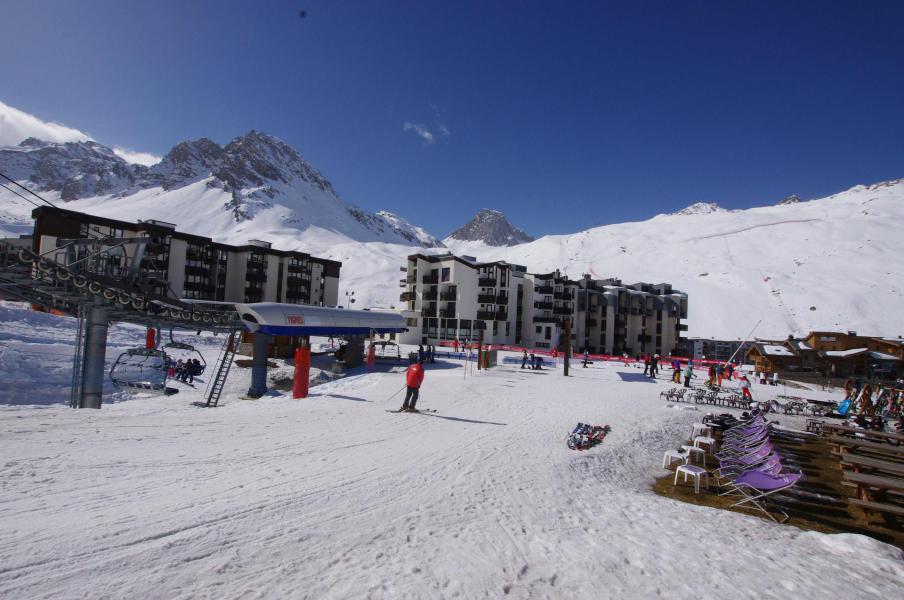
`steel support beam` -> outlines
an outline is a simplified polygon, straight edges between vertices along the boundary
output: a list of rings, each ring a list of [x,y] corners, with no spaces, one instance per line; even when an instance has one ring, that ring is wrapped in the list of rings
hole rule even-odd
[[[91,408],[100,409],[102,404],[102,393],[105,370],[105,356],[109,317],[108,310],[100,306],[91,306],[86,308],[86,317],[81,398],[79,402],[79,408]]]
[[[252,398],[261,398],[267,391],[267,375],[268,349],[270,342],[270,336],[257,331],[253,336],[252,377],[251,386],[248,391],[248,396]]]

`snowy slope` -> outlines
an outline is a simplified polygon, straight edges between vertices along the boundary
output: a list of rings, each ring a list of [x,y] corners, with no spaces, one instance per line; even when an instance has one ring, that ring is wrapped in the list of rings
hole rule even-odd
[[[755,335],[779,337],[815,330],[855,330],[863,334],[904,336],[904,313],[899,309],[904,295],[904,261],[900,260],[901,227],[904,223],[904,179],[867,186],[858,186],[824,199],[737,211],[703,210],[698,206],[691,214],[659,215],[647,221],[599,227],[571,235],[547,236],[528,244],[505,248],[460,242],[447,244],[456,252],[474,255],[482,260],[501,259],[528,266],[529,270],[540,272],[561,268],[574,278],[588,272],[599,277],[617,277],[630,284],[637,281],[668,282],[689,294],[689,336],[743,337],[760,318],[764,321]]]
[[[277,393],[252,402],[236,398],[249,384],[248,369],[233,369],[220,408],[197,409],[204,388],[173,383],[181,392],[169,398],[122,395],[99,411],[76,411],[64,407],[74,319],[33,314],[8,304],[0,317],[0,370],[19,392],[0,388],[0,430],[4,444],[0,477],[0,598],[673,598],[895,598],[904,584],[901,550],[861,535],[806,532],[756,517],[677,502],[654,494],[650,485],[661,472],[662,450],[685,442],[701,412],[669,409],[657,396],[668,384],[639,378],[637,370],[611,365],[572,370],[572,377],[500,367],[486,372],[466,372],[458,359],[429,364],[419,407],[439,409],[435,415],[388,414],[385,410],[398,407],[403,375],[395,366],[314,387],[308,400],[294,401]],[[611,425],[612,431],[601,446],[579,454],[567,449],[562,438],[579,421]],[[139,329],[114,325],[111,351],[145,341]],[[212,364],[221,338],[204,338],[198,344]],[[754,394],[765,397],[782,389],[754,385]],[[802,425],[803,417],[782,416],[781,423]]]

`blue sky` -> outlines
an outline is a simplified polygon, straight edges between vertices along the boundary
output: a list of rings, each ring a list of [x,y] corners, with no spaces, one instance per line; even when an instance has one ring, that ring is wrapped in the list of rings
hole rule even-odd
[[[289,142],[332,181],[344,199],[368,209],[394,211],[442,238],[483,207],[498,208],[532,235],[573,232],[598,224],[644,219],[700,201],[714,201],[730,209],[773,203],[792,193],[808,198],[827,195],[857,184],[904,177],[904,2],[495,2],[203,1],[157,2],[16,0],[4,3],[2,102],[85,131],[103,143],[162,154],[182,139],[208,137],[222,144],[250,129],[269,132]]]

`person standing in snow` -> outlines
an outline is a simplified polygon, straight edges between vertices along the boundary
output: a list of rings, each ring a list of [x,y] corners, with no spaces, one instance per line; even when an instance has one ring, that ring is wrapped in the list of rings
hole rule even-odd
[[[454,351],[457,355],[459,347],[459,345],[458,338],[455,338],[454,342],[453,340],[453,347]]]
[[[684,385],[685,388],[690,388],[690,382],[693,375],[693,368],[692,364],[689,360],[684,371],[685,380]]]
[[[590,361],[589,351],[585,348],[583,355],[583,368],[587,368],[588,365]]]
[[[777,386],[779,382],[779,375],[777,371],[773,373],[772,382],[772,386]]]
[[[406,372],[406,387],[407,385],[406,395],[402,406],[399,412],[412,411],[416,411],[416,404],[419,397],[419,390],[424,378],[424,371],[423,360],[418,359],[418,362],[409,366]]]
[[[659,355],[657,354],[651,358],[650,365],[650,377],[655,379],[657,377],[658,371]]]
[[[523,352],[522,356],[522,360],[521,369],[525,369],[525,367],[528,361],[528,354],[526,349],[524,349]]]
[[[750,390],[750,382],[746,375],[742,375],[740,379],[740,389],[742,393],[742,396],[752,402],[753,400]]]
[[[680,375],[681,369],[679,360],[672,360],[672,366],[673,374],[672,379],[675,384],[680,383]]]
[[[644,354],[643,358],[644,362],[644,371],[643,375],[647,376],[649,375],[650,367],[650,360],[649,355]]]

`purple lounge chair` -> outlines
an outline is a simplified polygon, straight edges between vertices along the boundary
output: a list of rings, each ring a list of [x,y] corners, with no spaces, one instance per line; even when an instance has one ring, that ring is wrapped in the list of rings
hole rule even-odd
[[[789,473],[775,476],[756,470],[750,470],[741,474],[730,484],[732,491],[736,491],[744,497],[731,507],[738,507],[742,506],[762,512],[777,523],[784,523],[790,516],[782,510],[776,509],[784,517],[781,521],[777,519],[766,509],[767,497],[789,489],[795,486],[803,475],[799,473]]]

